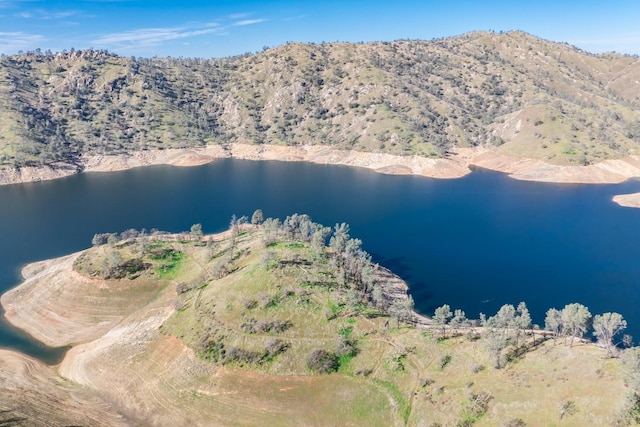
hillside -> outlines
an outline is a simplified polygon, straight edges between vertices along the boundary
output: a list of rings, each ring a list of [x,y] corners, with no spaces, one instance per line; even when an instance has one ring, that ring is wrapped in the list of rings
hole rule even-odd
[[[144,150],[236,144],[297,146],[318,145],[339,149],[439,158],[447,157],[461,148],[483,147],[492,153],[529,158],[557,165],[586,165],[634,155],[640,140],[640,63],[637,58],[615,54],[593,55],[564,44],[545,41],[521,32],[495,33],[475,32],[456,37],[429,41],[402,41],[360,44],[334,43],[315,45],[294,43],[239,57],[216,59],[158,58],[125,58],[102,51],[38,52],[0,58],[0,164],[4,167],[52,165],[80,170],[86,167],[84,155],[128,153]]]
[[[604,349],[583,342],[571,346],[526,333],[500,370],[495,368],[476,329],[466,325],[443,332],[412,311],[405,283],[385,269],[372,264],[360,241],[349,236],[345,223],[332,229],[311,222],[306,215],[293,215],[282,222],[270,219],[257,226],[234,221],[230,230],[217,236],[204,236],[197,225],[184,235],[142,235],[132,230],[120,234],[95,235],[93,248],[63,258],[33,264],[24,269],[25,283],[1,297],[9,321],[50,345],[72,345],[59,367],[49,367],[18,354],[3,354],[0,372],[4,380],[1,392],[0,423],[38,425],[299,425],[610,425],[620,418],[629,389],[621,359],[606,358]]]

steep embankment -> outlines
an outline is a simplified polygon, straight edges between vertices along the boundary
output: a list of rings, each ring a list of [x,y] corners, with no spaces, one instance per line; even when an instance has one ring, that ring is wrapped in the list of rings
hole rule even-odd
[[[371,153],[337,149],[324,146],[290,146],[232,144],[225,147],[214,145],[201,148],[187,148],[137,152],[130,154],[99,156],[83,156],[81,168],[24,167],[19,169],[5,168],[0,170],[0,185],[49,180],[71,175],[83,170],[87,172],[111,172],[152,165],[195,166],[206,164],[221,158],[232,158],[254,160],[302,161],[333,165],[342,165],[367,168],[383,174],[414,175],[443,179],[458,178],[470,173],[470,167],[475,166],[509,174],[512,178],[533,181],[565,183],[602,184],[620,183],[628,179],[640,177],[640,157],[632,156],[622,159],[606,160],[589,166],[568,166],[556,165],[537,160],[500,154],[491,149],[481,148],[461,148],[444,159],[427,158],[419,156],[400,156],[382,153]],[[612,201],[626,207],[640,207],[640,193],[636,194],[615,196]]]
[[[72,268],[80,253],[76,253],[62,258],[35,263],[28,266],[22,272],[25,279],[22,285],[3,294],[0,300],[5,310],[5,317],[14,325],[29,332],[33,337],[49,346],[58,347],[94,340],[111,330],[136,308],[147,305],[151,299],[155,298],[165,284],[157,281],[138,281],[134,285],[112,281],[91,279],[78,273]]]

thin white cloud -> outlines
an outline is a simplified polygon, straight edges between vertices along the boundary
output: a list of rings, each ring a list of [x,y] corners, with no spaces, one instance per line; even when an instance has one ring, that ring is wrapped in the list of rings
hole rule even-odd
[[[185,39],[198,36],[207,35],[228,35],[228,30],[233,27],[238,27],[256,24],[267,21],[264,19],[247,19],[223,25],[218,22],[208,22],[204,23],[192,22],[181,26],[171,27],[144,28],[127,31],[104,34],[91,42],[92,46],[104,48],[111,50],[123,50],[132,51],[157,46],[165,42],[180,39]]]
[[[292,21],[305,18],[309,16],[307,15],[299,15],[297,16],[290,17],[284,18],[283,17],[282,21]]]
[[[134,47],[144,47],[155,46],[163,42],[173,40],[192,37],[220,32],[221,28],[216,23],[208,23],[193,27],[184,26],[178,27],[150,28],[121,32],[107,34],[93,41],[94,46],[115,48]]]
[[[25,51],[34,49],[40,46],[45,39],[43,36],[35,34],[28,34],[21,32],[0,32],[0,52],[9,53],[14,53],[23,50]]]
[[[256,24],[260,23],[265,22],[265,19],[246,19],[248,20],[244,20],[236,22],[231,25],[235,26],[244,26]]]
[[[30,3],[37,2],[40,0],[0,0],[0,9],[7,9],[16,8],[20,5],[26,3]]]

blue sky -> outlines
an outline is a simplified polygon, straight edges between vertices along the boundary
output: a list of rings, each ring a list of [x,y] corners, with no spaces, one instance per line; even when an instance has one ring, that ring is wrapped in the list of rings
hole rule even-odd
[[[56,51],[94,47],[127,56],[219,57],[258,51],[265,46],[276,46],[288,42],[371,41],[405,39],[428,39],[455,35],[475,30],[509,31],[515,28],[547,39],[569,43],[591,52],[614,51],[640,55],[640,0],[583,1],[541,0],[534,2],[512,1],[429,0],[343,1],[251,0],[222,1],[186,0],[179,1],[147,0],[0,0],[0,53],[9,54],[40,48]]]

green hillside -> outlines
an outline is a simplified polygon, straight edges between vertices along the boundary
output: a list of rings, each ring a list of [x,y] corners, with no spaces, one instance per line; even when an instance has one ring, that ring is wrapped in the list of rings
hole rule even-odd
[[[158,58],[125,58],[102,51],[83,50],[63,53],[37,52],[0,58],[0,162],[4,167],[64,163],[82,168],[81,154],[125,153],[139,150],[235,143],[295,145],[320,144],[355,150],[442,157],[459,147],[484,145],[501,152],[562,164],[587,164],[634,153],[640,141],[640,65],[635,57],[614,54],[592,55],[565,44],[546,41],[521,32],[496,33],[478,32],[451,38],[428,41],[413,40],[373,43],[289,44],[250,55],[220,59]]]

